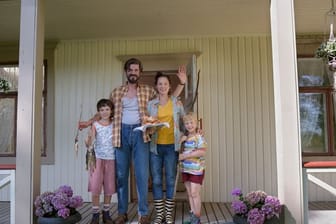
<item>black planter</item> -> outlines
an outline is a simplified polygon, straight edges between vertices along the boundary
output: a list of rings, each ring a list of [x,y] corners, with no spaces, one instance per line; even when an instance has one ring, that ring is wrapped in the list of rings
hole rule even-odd
[[[56,217],[58,218],[52,217],[38,217],[38,224],[74,224],[80,221],[81,219],[82,218],[80,213],[76,212],[75,214],[68,217],[64,219],[65,218]]]
[[[247,217],[243,217],[235,215],[233,217],[233,222],[236,224],[248,224],[247,219]],[[273,217],[270,219],[265,220],[264,224],[280,224],[280,219],[277,218],[277,217]]]

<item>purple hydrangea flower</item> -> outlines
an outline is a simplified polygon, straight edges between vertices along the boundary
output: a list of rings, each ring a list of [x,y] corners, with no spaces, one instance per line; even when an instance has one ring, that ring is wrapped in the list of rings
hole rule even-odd
[[[242,195],[242,193],[241,189],[237,188],[234,188],[231,193],[233,196],[238,196]]]
[[[246,196],[246,201],[252,206],[253,206],[259,203],[264,203],[265,199],[267,195],[265,192],[261,191],[255,191],[248,193]]]
[[[51,205],[53,204],[47,203],[45,203],[45,205],[44,203],[42,207],[46,214],[47,213],[52,213],[54,209],[55,208]]]
[[[234,201],[231,206],[233,210],[236,214],[246,214],[248,210],[248,209],[245,203],[241,201]]]
[[[34,204],[36,208],[35,213],[37,216],[44,217],[59,217],[66,218],[75,213],[77,208],[83,205],[83,199],[79,196],[73,196],[73,191],[70,186],[65,185],[58,188],[58,189],[53,192],[45,192],[35,198]]]
[[[44,209],[40,208],[42,207],[37,207],[35,211],[35,215],[38,216],[42,217],[45,213]]]
[[[65,193],[68,197],[72,197],[73,195],[73,191],[71,187],[66,185],[62,185],[64,186],[60,186],[56,192],[58,192]]]
[[[265,216],[262,212],[262,211],[257,208],[255,208],[251,209],[248,213],[248,223],[253,224],[263,224],[265,220]]]
[[[279,217],[281,210],[281,206],[280,202],[278,198],[273,196],[269,196],[263,191],[253,191],[248,193],[245,197],[239,188],[235,188],[232,192],[232,195],[237,197],[237,200],[233,201],[231,205],[234,213],[240,216],[248,217],[248,223],[253,224],[263,224],[266,219],[270,219],[274,217],[274,216]]]
[[[267,196],[265,200],[265,204],[263,205],[261,209],[266,216],[267,219],[271,219],[274,215],[275,216],[279,217],[279,215],[281,211],[281,205],[279,199],[275,197],[271,196]]]
[[[281,205],[279,199],[273,196],[267,196],[265,200],[265,204],[271,204],[272,206],[277,208],[278,209],[282,208],[281,207]]]
[[[58,210],[57,215],[60,217],[65,218],[69,217],[70,213],[70,209],[66,208],[61,208],[63,209]]]
[[[69,204],[69,199],[67,195],[65,193],[57,192],[53,198],[52,201],[52,203],[56,210],[62,209],[68,206]]]
[[[83,201],[82,197],[78,196],[75,196],[71,198],[70,197],[69,206],[73,208],[77,208],[83,205]]]

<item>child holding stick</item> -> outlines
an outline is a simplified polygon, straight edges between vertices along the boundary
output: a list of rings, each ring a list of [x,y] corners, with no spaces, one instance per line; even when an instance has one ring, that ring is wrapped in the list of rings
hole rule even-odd
[[[94,121],[88,136],[85,142],[86,146],[89,147],[94,143],[95,158],[96,156],[95,166],[89,166],[89,179],[88,190],[92,195],[92,219],[90,224],[99,224],[100,209],[99,206],[99,197],[103,188],[104,193],[103,216],[103,222],[107,224],[111,224],[113,223],[109,213],[110,211],[110,203],[112,195],[116,192],[115,169],[115,150],[112,145],[112,123],[111,119],[113,112],[113,105],[111,101],[107,99],[100,99],[97,104],[97,110],[100,117],[99,121]]]

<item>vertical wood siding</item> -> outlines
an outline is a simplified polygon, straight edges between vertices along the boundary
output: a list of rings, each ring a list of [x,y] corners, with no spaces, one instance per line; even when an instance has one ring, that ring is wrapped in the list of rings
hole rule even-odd
[[[235,37],[200,37],[163,39],[119,40],[110,39],[102,40],[83,40],[63,41],[58,44],[55,53],[55,165],[42,165],[42,182],[41,191],[56,189],[60,184],[68,184],[74,187],[75,193],[83,196],[86,201],[90,201],[90,195],[87,191],[87,173],[85,169],[85,149],[83,141],[87,131],[80,132],[80,150],[77,156],[73,149],[77,123],[82,106],[83,109],[82,119],[88,119],[96,112],[95,106],[98,99],[109,96],[110,91],[121,84],[123,79],[122,63],[117,59],[117,55],[155,54],[200,51],[201,55],[197,58],[197,69],[201,70],[198,105],[199,114],[203,121],[203,127],[209,148],[206,160],[207,166],[202,196],[204,201],[232,201],[230,193],[233,187],[241,187],[244,192],[257,189],[262,189],[271,194],[276,194],[277,190],[275,147],[273,90],[272,70],[271,41],[269,36],[239,36]],[[311,184],[309,188],[310,200],[331,200],[329,194]],[[335,176],[330,174],[319,174],[323,179],[335,186],[336,182]],[[0,191],[1,199],[7,200],[8,186]]]
[[[77,157],[73,150],[74,138],[81,105],[83,109],[82,119],[89,119],[95,112],[95,105],[98,98],[108,97],[111,90],[122,83],[122,64],[115,56],[122,55],[172,53],[200,51],[201,55],[197,58],[197,67],[201,70],[198,105],[199,114],[203,121],[203,127],[209,148],[207,156],[207,166],[202,196],[204,201],[228,201],[232,199],[230,193],[233,187],[241,187],[243,191],[262,189],[271,194],[276,194],[276,166],[274,132],[274,120],[271,53],[270,36],[253,36],[251,37],[207,37],[160,39],[128,40],[103,40],[63,41],[58,44],[55,53],[55,103],[56,107],[55,120],[55,165],[42,166],[42,178],[43,182],[41,190],[53,189],[62,184],[69,184],[73,186],[76,192],[84,196],[86,200],[91,200],[87,191],[87,173],[85,169],[85,148],[82,141],[87,131],[82,131],[80,137],[80,151]]]
[[[239,36],[235,37],[200,37],[163,39],[119,40],[108,39],[104,40],[83,40],[63,41],[58,44],[55,53],[55,165],[42,165],[42,179],[41,191],[52,190],[63,184],[68,184],[74,187],[75,193],[83,196],[86,201],[90,201],[90,195],[87,191],[87,173],[85,169],[85,149],[83,141],[87,131],[80,132],[80,150],[77,156],[73,149],[76,129],[81,107],[83,108],[82,119],[88,119],[96,112],[95,106],[98,99],[109,96],[110,91],[122,83],[122,64],[115,56],[122,55],[173,53],[196,51],[200,51],[201,55],[197,58],[197,69],[201,70],[198,105],[199,114],[203,121],[203,127],[208,144],[209,150],[206,158],[207,166],[202,196],[204,201],[232,201],[231,190],[235,187],[240,187],[245,192],[257,189],[261,189],[270,194],[276,194],[277,188],[274,122],[274,111],[272,69],[271,40],[269,36]],[[310,200],[330,200],[331,195],[309,183],[309,194]],[[336,186],[336,176],[329,174],[319,174],[322,178],[332,185]],[[0,191],[1,199],[8,200],[8,186]]]
[[[203,127],[209,148],[206,160],[207,166],[202,196],[204,201],[232,201],[231,190],[235,187],[240,187],[245,192],[257,189],[261,189],[271,194],[277,194],[277,186],[275,148],[273,87],[272,72],[271,41],[269,36],[239,36],[235,37],[201,37],[162,39],[120,40],[109,39],[103,40],[83,40],[63,41],[58,44],[55,51],[55,165],[42,165],[42,182],[41,191],[56,189],[60,184],[68,184],[74,187],[75,193],[83,196],[86,201],[90,201],[90,195],[87,191],[87,173],[85,169],[85,149],[83,141],[87,131],[80,132],[80,150],[77,156],[73,149],[77,123],[82,106],[83,109],[82,119],[88,119],[96,112],[95,106],[98,99],[109,96],[110,91],[121,84],[123,79],[122,63],[117,59],[117,55],[155,54],[200,51],[201,55],[197,58],[197,69],[201,70],[198,105],[199,114],[203,121]],[[311,200],[330,200],[331,196],[310,183],[309,192]],[[326,174],[320,174],[326,181],[335,186],[336,180],[334,175]],[[1,198],[5,200],[8,192],[7,187],[0,191]]]

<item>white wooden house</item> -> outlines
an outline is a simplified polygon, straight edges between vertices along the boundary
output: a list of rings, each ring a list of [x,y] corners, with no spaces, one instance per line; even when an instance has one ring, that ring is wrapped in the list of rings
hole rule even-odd
[[[144,61],[144,70],[148,73],[159,70],[173,71],[181,63],[190,64],[194,71],[190,75],[189,92],[184,97],[195,95],[196,73],[200,71],[198,98],[194,108],[202,122],[209,148],[207,156],[207,172],[202,193],[202,201],[232,201],[231,190],[240,186],[244,192],[260,189],[278,196],[298,223],[303,222],[302,161],[310,159],[301,157],[299,104],[297,65],[297,56],[312,56],[327,30],[324,15],[330,8],[330,1],[284,0],[231,0],[135,1],[129,0],[117,1],[59,0],[55,1],[29,0],[0,0],[0,64],[14,64],[19,62],[20,70],[18,92],[16,137],[16,157],[0,157],[1,164],[16,164],[16,181],[15,200],[16,220],[32,220],[33,198],[40,192],[57,188],[61,184],[71,185],[77,194],[83,195],[85,201],[91,201],[87,189],[87,173],[85,169],[85,149],[82,141],[86,132],[79,132],[80,150],[77,156],[73,149],[77,125],[81,111],[83,120],[90,118],[95,111],[95,104],[98,99],[109,96],[110,91],[124,82],[123,61],[129,57],[137,57]],[[309,185],[309,200],[330,200],[333,196],[313,185]],[[336,175],[323,173],[322,177],[331,185],[336,186]],[[40,140],[45,137],[47,157],[40,158]],[[42,92],[42,64],[46,70],[46,96]],[[0,191],[0,200],[9,200],[9,186]],[[42,97],[46,98],[45,121],[41,123],[43,115],[41,108]],[[335,159],[333,154],[319,159]]]

